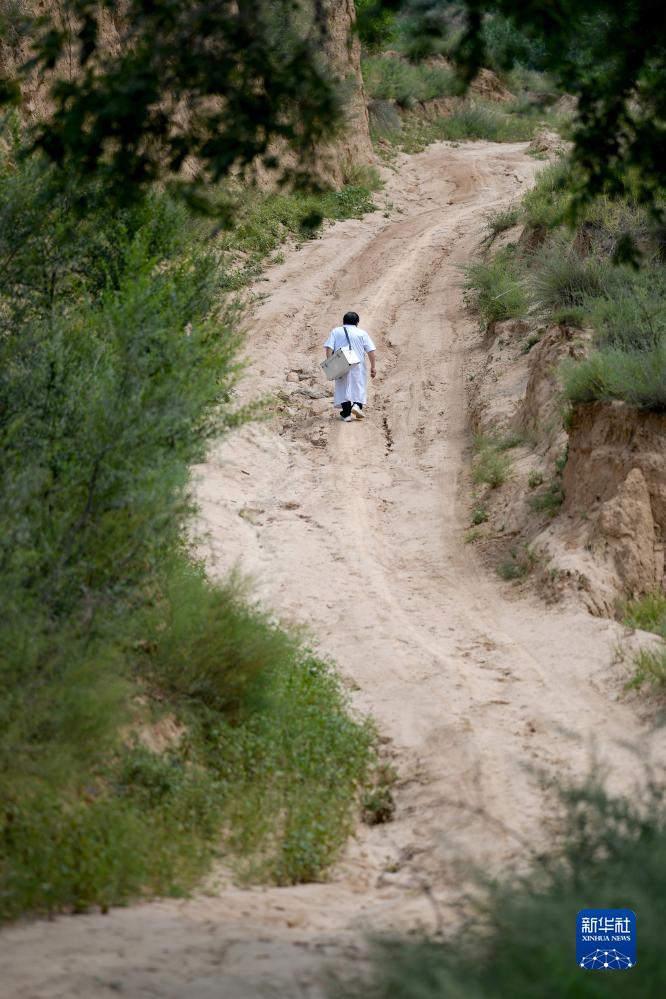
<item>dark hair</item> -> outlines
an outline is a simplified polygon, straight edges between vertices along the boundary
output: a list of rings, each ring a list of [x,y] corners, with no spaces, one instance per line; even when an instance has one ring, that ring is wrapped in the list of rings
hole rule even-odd
[[[359,321],[359,315],[355,312],[346,312],[343,318],[343,325],[358,325]]]

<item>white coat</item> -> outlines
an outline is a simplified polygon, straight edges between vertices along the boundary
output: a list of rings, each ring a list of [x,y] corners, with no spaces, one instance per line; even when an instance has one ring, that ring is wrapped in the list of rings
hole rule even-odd
[[[346,328],[351,346],[360,360],[359,364],[352,365],[347,374],[335,380],[334,387],[334,405],[340,405],[346,401],[362,403],[366,403],[367,389],[367,370],[365,354],[376,349],[374,344],[367,332],[354,325],[347,325]],[[340,326],[333,329],[324,345],[334,351],[347,344],[344,327]]]

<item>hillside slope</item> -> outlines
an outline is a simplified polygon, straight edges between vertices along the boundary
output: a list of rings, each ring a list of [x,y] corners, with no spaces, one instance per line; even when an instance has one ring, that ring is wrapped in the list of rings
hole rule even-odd
[[[620,626],[575,610],[547,609],[532,596],[518,600],[510,586],[490,578],[462,538],[468,521],[470,443],[465,403],[465,379],[481,340],[475,324],[462,307],[459,267],[478,247],[485,211],[507,204],[530,182],[538,166],[521,144],[472,143],[462,147],[439,145],[401,162],[386,191],[392,206],[363,220],[339,223],[319,239],[293,251],[255,287],[261,298],[248,338],[249,371],[244,393],[276,392],[283,403],[273,422],[240,430],[198,472],[208,563],[221,575],[237,564],[254,578],[260,598],[284,617],[312,628],[320,649],[336,658],[358,708],[372,712],[398,773],[395,821],[361,829],[328,883],[243,892],[221,870],[201,897],[16,927],[0,936],[4,983],[15,999],[108,996],[110,988],[138,999],[143,996],[250,999],[277,990],[282,997],[321,996],[321,966],[359,958],[365,929],[404,928],[440,917],[450,922],[466,882],[465,861],[496,872],[547,840],[552,808],[549,781],[586,774],[593,745],[611,790],[630,790],[637,764],[626,744],[654,743],[654,753],[664,754],[664,740],[650,737],[650,720],[621,688],[625,676],[612,661]],[[368,420],[350,426],[339,422],[318,368],[323,339],[347,308],[356,308],[378,344],[380,374],[370,393]]]

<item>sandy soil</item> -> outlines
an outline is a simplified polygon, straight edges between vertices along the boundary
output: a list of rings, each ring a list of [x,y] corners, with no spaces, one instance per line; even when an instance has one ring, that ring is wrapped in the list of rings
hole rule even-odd
[[[474,143],[456,148],[440,144],[402,162],[387,184],[392,210],[334,226],[322,238],[293,251],[256,286],[262,296],[247,340],[252,361],[243,393],[284,390],[287,371],[298,368],[305,374],[281,419],[244,429],[225,442],[197,474],[210,563],[221,575],[236,564],[254,577],[257,595],[283,618],[309,626],[320,649],[336,659],[358,709],[372,713],[399,774],[395,822],[359,830],[328,883],[289,888],[242,891],[213,878],[206,894],[188,901],[161,901],[97,915],[34,922],[7,929],[0,938],[1,992],[13,999],[95,999],[116,993],[134,998],[200,999],[321,996],[321,970],[331,961],[348,964],[362,953],[365,930],[454,921],[469,863],[495,872],[546,840],[552,813],[551,778],[584,774],[593,755],[614,788],[628,788],[638,767],[627,742],[648,749],[648,726],[625,699],[612,658],[619,627],[571,608],[551,610],[485,574],[462,537],[469,524],[468,438],[464,378],[480,345],[478,331],[462,308],[458,267],[476,251],[486,210],[510,203],[529,183],[538,166],[521,145]],[[306,390],[323,385],[318,369],[322,340],[349,308],[355,308],[378,345],[379,376],[371,389],[367,421],[346,425],[337,421],[330,399],[311,399]]]

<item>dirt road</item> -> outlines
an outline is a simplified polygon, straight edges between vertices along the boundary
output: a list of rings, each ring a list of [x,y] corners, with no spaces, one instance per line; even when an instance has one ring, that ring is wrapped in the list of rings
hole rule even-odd
[[[551,610],[487,575],[462,537],[469,523],[468,440],[465,399],[465,375],[480,347],[478,331],[462,307],[458,268],[477,250],[485,211],[510,203],[526,188],[539,164],[525,154],[525,146],[476,143],[457,147],[439,145],[403,161],[387,186],[388,211],[331,227],[322,238],[290,252],[255,289],[263,295],[247,342],[252,361],[243,392],[292,392],[281,420],[241,430],[197,473],[211,566],[222,574],[236,563],[255,578],[257,595],[283,617],[309,626],[320,648],[335,658],[359,708],[372,712],[400,775],[395,822],[360,830],[327,884],[245,892],[211,882],[210,893],[186,902],[164,901],[113,912],[19,926],[0,935],[1,992],[14,999],[95,999],[116,993],[136,999],[245,999],[265,995],[320,997],[319,973],[324,964],[360,954],[364,930],[434,923],[438,904],[449,920],[465,879],[461,862],[497,870],[548,836],[549,779],[586,772],[593,744],[613,787],[629,786],[637,765],[623,745],[647,736],[611,664],[618,626],[570,608]],[[347,309],[356,309],[378,345],[379,377],[371,387],[367,421],[348,425],[336,421],[330,399],[316,399],[322,340]],[[305,375],[297,385],[284,381],[291,368]]]

